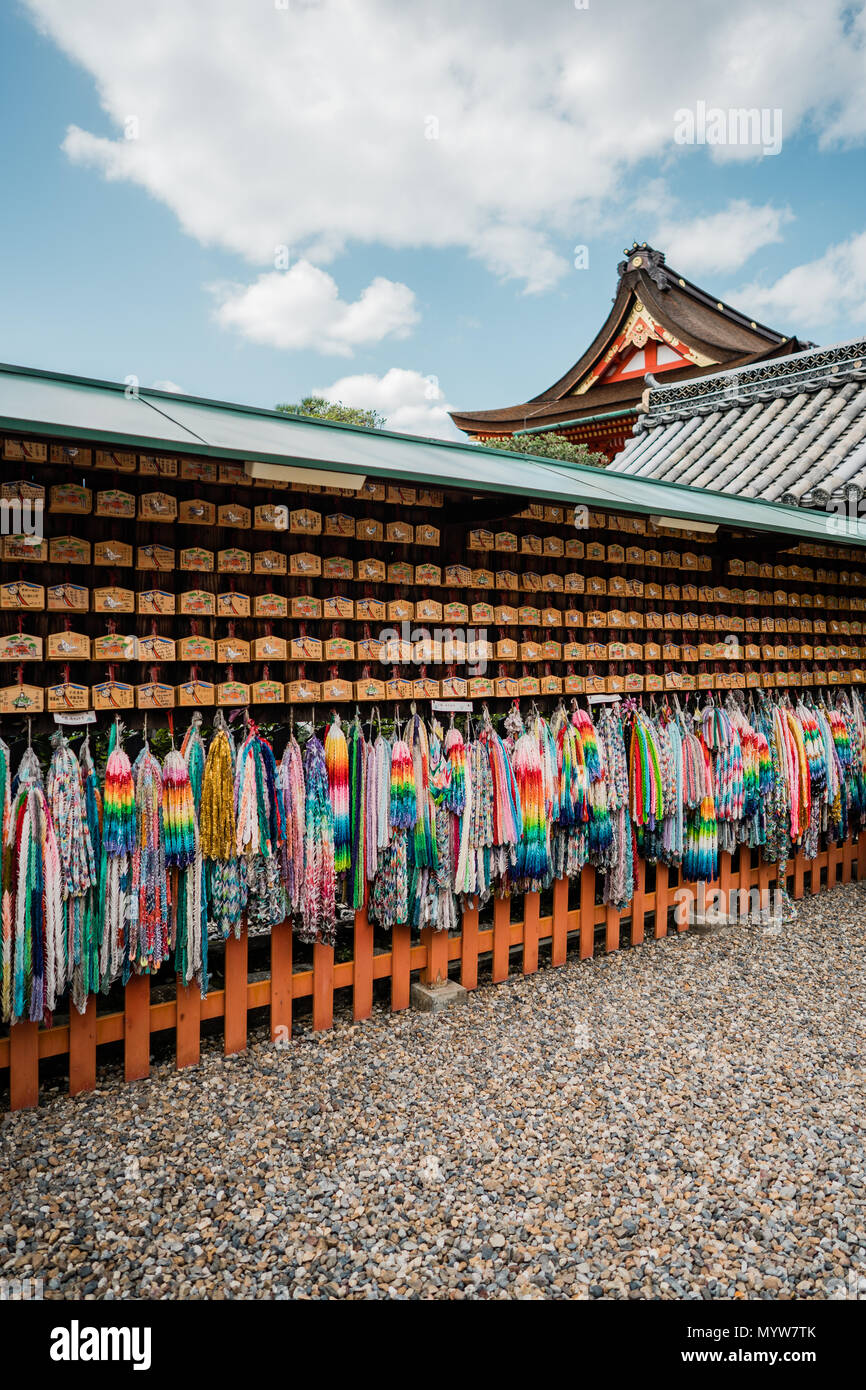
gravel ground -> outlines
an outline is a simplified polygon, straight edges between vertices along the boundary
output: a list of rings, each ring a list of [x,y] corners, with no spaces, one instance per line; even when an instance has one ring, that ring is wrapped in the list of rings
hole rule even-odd
[[[865,1171],[862,1131],[863,955],[866,888],[852,885],[801,903],[797,923],[775,936],[744,926],[688,934],[477,991],[466,1005],[441,1016],[378,1013],[363,1025],[341,1022],[331,1034],[305,1034],[279,1049],[260,1036],[247,1053],[225,1060],[213,1042],[198,1069],[179,1074],[161,1061],[149,1081],[126,1086],[117,1075],[72,1102],[57,1089],[40,1111],[5,1116],[0,1131],[0,1265],[6,1277],[40,1277],[47,1297],[111,1298],[845,1298],[866,1287]]]

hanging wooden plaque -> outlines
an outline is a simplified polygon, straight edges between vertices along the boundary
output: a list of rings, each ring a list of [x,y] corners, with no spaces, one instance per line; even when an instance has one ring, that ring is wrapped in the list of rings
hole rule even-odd
[[[12,662],[41,661],[43,656],[43,638],[20,632],[0,636],[0,662]]]
[[[173,615],[176,610],[176,596],[172,593],[160,590],[146,590],[138,593],[137,600],[137,610],[140,615]]]
[[[412,682],[401,677],[396,676],[386,681],[386,698],[396,700],[406,700],[412,698]]]
[[[6,535],[3,540],[3,560],[8,563],[46,563],[48,559],[48,544],[46,540],[31,535]]]
[[[251,685],[251,699],[253,704],[282,705],[285,701],[285,687],[283,683],[271,680],[260,680]]]
[[[91,660],[91,644],[90,639],[86,634],[76,633],[70,630],[64,630],[48,634],[46,642],[46,647],[48,659],[63,660]]]
[[[217,526],[228,527],[236,529],[251,529],[251,513],[250,509],[235,503],[228,503],[219,506],[217,510]]]
[[[386,579],[386,567],[384,562],[378,559],[366,558],[357,561],[357,579],[361,582],[384,583]],[[392,580],[391,582],[411,582],[411,580],[399,581]],[[404,567],[410,570],[411,566]]]
[[[48,611],[66,611],[84,612],[88,610],[90,595],[89,590],[85,587],[64,582],[60,584],[48,586],[46,596],[46,604]],[[123,590],[116,590],[115,593],[122,594],[128,592]],[[116,611],[132,611],[129,609]]]
[[[47,462],[47,446],[44,442],[16,439],[4,439],[3,448],[3,455],[4,459],[33,462]]]
[[[190,590],[179,594],[179,613],[183,615],[196,616],[214,616],[216,609],[216,602],[214,594],[201,590]]]
[[[511,676],[497,676],[494,681],[495,698],[517,698],[519,694],[519,684],[517,679]],[[453,693],[444,689],[448,682],[443,680],[443,693],[447,696]]]
[[[217,566],[219,573],[241,573],[248,574],[251,570],[251,553],[245,550],[232,547],[218,551]]]
[[[406,562],[402,561],[390,563],[387,568],[387,583],[395,585],[410,586],[414,584],[414,570],[412,566]]]
[[[139,638],[137,659],[142,662],[153,663],[172,662],[176,660],[176,643],[174,639],[154,634]]]
[[[215,642],[211,638],[195,634],[179,639],[177,643],[177,659],[181,661],[188,661],[194,664],[215,661]]]
[[[293,617],[305,619],[319,619],[322,615],[322,600],[312,595],[297,595],[292,597],[291,604],[291,612]]]
[[[44,692],[42,688],[22,683],[0,688],[0,714],[8,715],[41,713],[44,708]]]
[[[97,492],[95,514],[96,516],[120,519],[135,519],[135,498],[132,494],[114,489]]]
[[[493,550],[495,539],[494,535],[491,531],[482,528],[471,530],[468,537],[467,544],[467,549],[474,550],[488,551]]]
[[[190,547],[180,550],[180,570],[187,572],[213,572],[215,561],[214,552],[200,547]]]
[[[321,556],[309,552],[296,552],[291,555],[289,561],[289,570],[292,575],[309,577],[321,575]]]
[[[364,702],[385,700],[386,696],[385,685],[383,681],[367,676],[355,683],[355,699]]]
[[[88,448],[83,448],[73,445],[51,444],[50,457],[52,463],[59,463],[69,465],[73,465],[77,468],[91,468],[93,464],[92,450]]]
[[[91,513],[93,502],[93,495],[90,489],[70,483],[65,483],[51,486],[49,496],[49,511],[53,513],[85,515]]]
[[[232,680],[227,680],[217,685],[216,700],[218,706],[244,706],[250,703],[250,686],[243,682]]]
[[[90,542],[74,536],[65,536],[51,537],[49,544],[49,563],[59,565],[91,565],[91,547]]]
[[[407,600],[401,599],[388,601],[387,608],[387,618],[389,622],[398,621],[410,621],[414,618],[415,612],[415,605]]]
[[[294,704],[313,704],[318,703],[321,697],[320,683],[304,678],[290,683],[289,688],[289,701]]]
[[[218,617],[233,618],[238,617],[245,618],[250,616],[250,597],[246,593],[230,590],[217,595],[216,613]]]
[[[154,522],[172,522],[177,519],[178,507],[177,500],[174,495],[162,492],[142,493],[139,498],[138,516],[140,520]]]
[[[288,610],[288,601],[285,595],[266,592],[266,593],[256,595],[254,603],[254,613],[257,618],[286,618]]]
[[[283,661],[288,660],[288,643],[284,638],[269,634],[255,639],[254,648],[255,660],[264,662]]]
[[[340,595],[334,595],[325,598],[323,602],[323,615],[326,619],[347,620],[353,618],[355,607],[352,600]],[[381,604],[384,616],[385,605]]]
[[[349,639],[342,637],[334,637],[326,640],[324,647],[324,660],[329,661],[349,661],[355,659],[354,643]]]
[[[136,568],[140,571],[174,571],[176,554],[174,548],[152,543],[138,547],[137,553]]]
[[[130,544],[114,540],[95,542],[93,561],[94,565],[103,567],[128,568],[133,565],[133,550]]]
[[[259,574],[286,575],[287,570],[287,558],[284,552],[276,550],[266,550],[255,553],[253,572]]]
[[[162,709],[175,707],[176,696],[174,687],[160,682],[152,681],[136,687],[136,706],[140,709]]]
[[[216,522],[216,508],[213,503],[200,498],[195,498],[180,502],[178,520],[181,525],[187,525],[214,526]]]
[[[428,677],[419,677],[412,682],[412,698],[418,700],[438,699],[440,694],[440,684],[438,681]]]
[[[414,583],[418,586],[428,588],[442,586],[442,571],[440,566],[427,563],[416,565],[414,573]]]
[[[343,702],[350,701],[353,697],[353,687],[350,681],[339,678],[332,677],[322,682],[322,700],[327,701]]]
[[[134,634],[125,635],[117,633],[102,634],[92,640],[93,660],[111,664],[116,662],[131,661],[136,659],[138,639]]]
[[[386,614],[385,605],[381,600],[370,598],[357,599],[356,610],[356,616],[359,621],[372,623],[385,621]]]
[[[349,557],[343,556],[328,556],[323,558],[323,566],[322,577],[326,579],[351,580],[354,574],[353,563]],[[382,574],[384,579],[384,565]]]
[[[215,705],[215,686],[210,682],[195,679],[178,685],[177,690],[177,704],[182,707],[209,706]]]
[[[88,686],[76,683],[65,682],[47,688],[46,692],[48,712],[74,712],[88,709],[90,704],[90,692]]]
[[[141,475],[174,478],[178,476],[178,459],[173,457],[150,455],[139,455],[138,464],[138,470]]]
[[[305,508],[290,511],[289,520],[289,532],[295,534],[319,535],[322,531],[322,516],[320,512]]]
[[[232,636],[218,640],[216,648],[217,662],[227,665],[250,662],[250,646],[248,641]]]
[[[182,459],[180,465],[180,475],[182,479],[208,483],[217,483],[217,465],[215,461],[204,459]]]
[[[283,505],[269,504],[263,504],[254,508],[254,529],[261,531],[283,531],[287,530],[288,516],[287,510]]]

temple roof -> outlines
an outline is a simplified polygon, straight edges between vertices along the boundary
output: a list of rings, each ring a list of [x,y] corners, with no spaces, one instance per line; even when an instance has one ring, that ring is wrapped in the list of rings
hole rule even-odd
[[[608,318],[583,355],[557,382],[529,401],[500,409],[451,412],[456,426],[470,433],[511,432],[636,407],[645,383],[639,366],[629,372],[628,353],[634,362],[645,344],[651,343],[667,356],[663,366],[665,380],[676,381],[712,372],[720,367],[746,364],[794,352],[808,345],[761,324],[709,294],[666,265],[664,253],[646,245],[634,244],[618,267],[618,287]]]
[[[615,456],[607,471],[792,505],[826,508],[830,501],[848,501],[866,495],[866,337],[724,372],[676,385],[655,387],[647,393],[647,405],[623,451]]]

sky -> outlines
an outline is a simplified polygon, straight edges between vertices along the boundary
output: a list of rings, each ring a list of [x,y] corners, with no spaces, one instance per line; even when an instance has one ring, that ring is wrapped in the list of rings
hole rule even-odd
[[[448,408],[483,409],[519,403],[546,389],[580,356],[607,316],[624,247],[647,240],[683,275],[774,328],[825,344],[866,333],[866,0],[653,0],[224,0],[155,0],[121,7],[115,0],[8,0],[0,9],[0,361],[270,407],[314,392],[379,410],[395,430],[455,438]],[[742,128],[729,112],[758,111],[758,123]]]

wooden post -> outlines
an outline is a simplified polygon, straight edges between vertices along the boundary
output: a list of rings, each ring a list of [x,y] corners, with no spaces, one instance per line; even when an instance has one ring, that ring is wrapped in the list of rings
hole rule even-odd
[[[722,897],[721,908],[721,913],[724,919],[728,920],[730,916],[730,910],[732,879],[732,854],[724,851],[719,854],[719,889]]]
[[[39,1098],[38,1042],[38,1024],[29,1020],[16,1023],[10,1027],[10,1108],[14,1110],[37,1107]]]
[[[636,882],[631,909],[631,944],[635,945],[643,943],[645,938],[644,920],[645,916],[645,862],[639,858],[637,867]]]
[[[813,896],[819,893],[821,889],[821,868],[822,860],[826,857],[823,853],[819,853],[815,858],[811,860],[810,881],[811,892]]]
[[[225,958],[224,962],[225,978],[224,1051],[227,1056],[246,1049],[247,1041],[247,994],[248,972],[248,941],[245,920],[242,924],[240,939],[230,935],[225,942]]]
[[[567,959],[568,902],[569,883],[566,877],[553,881],[553,900],[551,965],[555,967],[563,965]]]
[[[862,829],[858,832],[857,845],[857,878],[858,882],[862,882],[866,877],[866,829]]]
[[[373,996],[373,928],[369,920],[366,907],[355,910],[354,925],[353,1011],[353,1017],[357,1021],[369,1018],[372,1012]]]
[[[287,919],[271,930],[271,988],[270,1011],[270,1035],[273,1042],[287,1042],[291,1039],[292,1021],[292,968],[293,946],[291,921]]]
[[[794,899],[799,899],[803,897],[805,889],[804,883],[805,875],[805,860],[802,847],[798,847],[794,862],[794,876],[793,895]]]
[[[511,906],[510,899],[495,897],[494,904],[492,979],[494,983],[503,981],[508,978],[509,968],[510,936],[510,914]]]
[[[444,931],[437,931],[431,927],[422,929],[422,942],[426,947],[427,954],[426,963],[422,972],[422,981],[431,986],[448,980],[448,933]]]
[[[526,892],[524,897],[523,951],[522,974],[534,973],[538,969],[539,947],[539,920],[540,894],[536,892]]]
[[[333,1023],[333,1011],[334,947],[317,941],[313,948],[313,1011],[312,1026],[315,1031],[329,1029]]]
[[[150,1013],[150,976],[133,974],[128,981],[124,993],[124,1031],[125,1081],[132,1081],[145,1078],[149,1075]]]
[[[410,1000],[411,969],[410,960],[411,935],[409,923],[392,927],[391,990],[391,1011],[399,1011],[408,1007]]]
[[[666,864],[657,863],[655,867],[655,902],[654,935],[657,939],[666,936],[667,932],[668,897],[669,868]]]
[[[846,884],[850,883],[852,878],[852,869],[854,853],[854,846],[849,833],[843,842],[842,849],[842,882]]]
[[[201,998],[200,987],[195,980],[186,985],[179,974],[176,978],[176,1006],[177,1010],[176,1031],[176,1065],[178,1069],[198,1064],[200,1060],[200,1032]]]
[[[581,871],[580,890],[580,936],[579,953],[580,959],[592,958],[594,947],[595,913],[595,868],[586,864]]]
[[[472,899],[472,905],[464,907],[462,919],[461,950],[461,983],[467,989],[476,989],[478,980],[478,942],[479,916],[477,899]]]
[[[70,1000],[69,1025],[69,1088],[71,1096],[94,1089],[96,1084],[96,996],[90,995],[87,1000],[87,1007],[82,1015]]]
[[[611,904],[607,904],[605,915],[605,925],[606,929],[605,940],[605,948],[608,953],[619,949],[620,943],[620,914]]]

